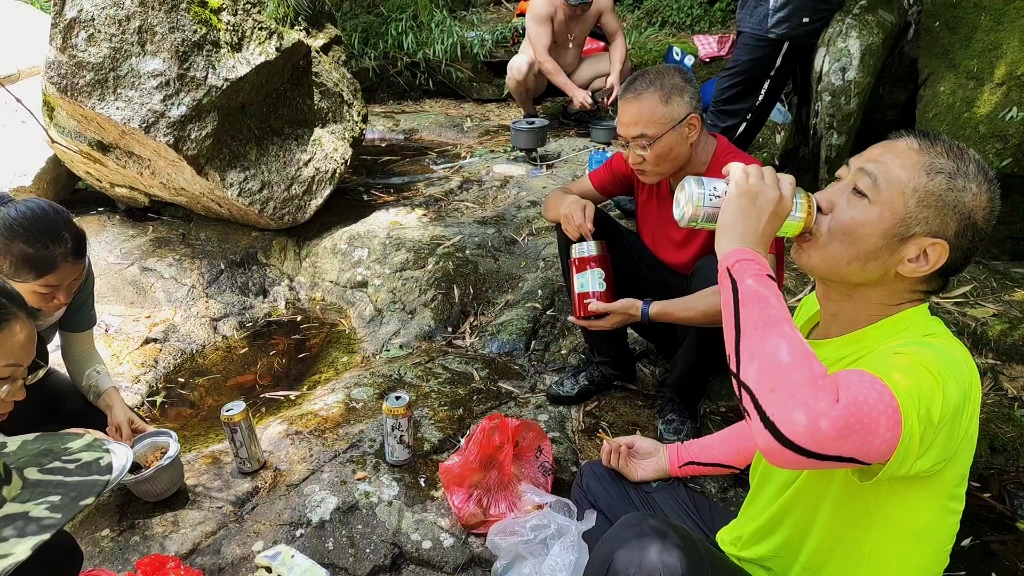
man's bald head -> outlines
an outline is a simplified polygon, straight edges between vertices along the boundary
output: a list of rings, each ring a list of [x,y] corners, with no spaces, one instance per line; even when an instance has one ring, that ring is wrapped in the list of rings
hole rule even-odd
[[[656,97],[659,103],[664,106],[667,112],[679,117],[689,114],[701,115],[702,109],[700,89],[696,81],[683,66],[665,64],[647,67],[636,71],[622,84],[619,99],[625,101],[647,96]]]
[[[923,156],[922,173],[909,192],[904,219],[899,228],[904,239],[923,236],[944,240],[949,246],[949,257],[932,277],[931,291],[943,291],[953,277],[963,272],[988,239],[1000,211],[1000,189],[995,173],[984,162],[978,154],[965,145],[940,134],[924,132],[903,131],[890,135],[890,140],[906,144]]]

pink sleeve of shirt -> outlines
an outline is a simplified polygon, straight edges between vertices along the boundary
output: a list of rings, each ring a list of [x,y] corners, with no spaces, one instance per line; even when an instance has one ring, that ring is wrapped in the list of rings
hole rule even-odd
[[[667,447],[670,474],[674,477],[724,475],[736,473],[750,465],[757,450],[749,425],[744,421],[733,425],[710,435],[681,443],[672,444]]]
[[[899,443],[902,429],[902,419],[899,404],[891,389],[877,376],[861,370],[843,370],[830,374],[811,349],[795,325],[771,270],[763,256],[749,249],[735,249],[724,255],[718,263],[726,350],[734,388],[741,402],[747,426],[754,444],[768,462],[780,468],[799,470],[857,467],[885,462],[891,458]],[[743,440],[737,432],[729,438],[733,445],[721,447],[722,453],[738,452],[748,448],[735,445]]]

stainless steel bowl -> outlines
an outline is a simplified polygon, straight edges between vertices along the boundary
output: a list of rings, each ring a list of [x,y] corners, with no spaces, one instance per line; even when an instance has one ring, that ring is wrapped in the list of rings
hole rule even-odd
[[[143,459],[163,447],[167,447],[167,453],[156,465],[137,474],[125,476],[121,483],[128,487],[137,497],[149,502],[155,502],[171,497],[184,483],[184,471],[180,456],[180,446],[177,436],[173,431],[160,429],[148,432],[136,437],[132,450],[135,461],[141,464]]]

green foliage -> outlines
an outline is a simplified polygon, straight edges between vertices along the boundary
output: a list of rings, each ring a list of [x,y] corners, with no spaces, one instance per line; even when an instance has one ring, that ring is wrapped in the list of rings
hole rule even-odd
[[[50,14],[51,10],[51,2],[48,0],[21,0],[21,1],[34,7],[47,14]]]
[[[627,30],[632,29],[643,31],[656,31],[664,34],[677,35],[722,31],[730,28],[735,21],[737,0],[625,0],[617,4],[617,10]]]
[[[224,26],[223,22],[219,19],[219,14],[223,8],[224,0],[190,0],[189,5],[189,14],[192,19],[202,26],[215,31],[223,30]]]
[[[329,22],[341,31],[353,69],[375,80],[388,76],[412,92],[427,87],[433,88],[436,81],[446,82],[459,79],[468,71],[463,66],[486,59],[496,45],[509,41],[511,26],[485,26],[479,12],[460,13],[454,9],[450,0],[271,0],[268,13],[275,21],[291,26],[302,24],[314,26]]]

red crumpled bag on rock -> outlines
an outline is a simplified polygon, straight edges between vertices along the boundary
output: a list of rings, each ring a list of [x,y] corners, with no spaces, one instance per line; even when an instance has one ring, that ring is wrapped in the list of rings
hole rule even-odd
[[[486,417],[474,427],[460,448],[439,466],[439,477],[449,503],[461,525],[472,533],[485,534],[494,523],[504,518],[520,516],[533,510],[522,510],[521,483],[526,482],[547,492],[551,492],[555,470],[551,442],[544,430],[535,422],[508,418],[501,414],[494,414]]]
[[[183,564],[180,558],[158,554],[152,554],[137,561],[135,564],[136,573],[133,575],[129,574],[125,576],[204,576],[201,571],[187,566]]]
[[[180,558],[158,554],[153,554],[138,560],[135,564],[135,572],[128,572],[124,576],[204,576],[202,571],[195,569],[183,564]],[[104,569],[94,568],[83,572],[79,576],[119,576],[115,573]]]

